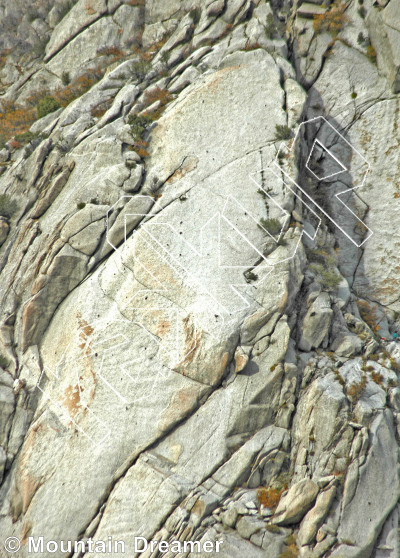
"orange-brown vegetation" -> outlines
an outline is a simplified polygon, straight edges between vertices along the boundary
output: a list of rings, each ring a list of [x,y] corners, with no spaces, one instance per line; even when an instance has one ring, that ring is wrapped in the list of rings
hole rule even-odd
[[[353,403],[356,403],[361,397],[365,389],[367,382],[367,377],[365,373],[362,378],[359,382],[355,382],[353,383],[346,389],[346,393],[348,397],[352,399]]]
[[[71,103],[72,101],[86,93],[90,88],[102,78],[104,72],[99,69],[89,69],[86,73],[72,81],[68,86],[55,92],[54,96],[61,106],[64,107]]]
[[[109,46],[111,47],[104,47],[96,51],[99,56],[113,56],[116,60],[122,57],[124,53],[123,52],[120,48],[113,46]]]
[[[113,100],[112,98],[101,103],[95,107],[91,109],[91,115],[94,117],[99,118],[104,115],[107,110],[111,107]]]
[[[359,311],[362,318],[367,324],[370,328],[375,333],[379,331],[380,327],[377,322],[378,318],[376,311],[377,310],[376,306],[371,305],[368,301],[357,300],[357,306]]]
[[[377,55],[375,49],[372,45],[368,45],[367,49],[366,50],[366,54],[369,59],[372,63],[376,63],[376,59]]]
[[[348,19],[344,12],[345,12],[346,7],[345,3],[335,2],[329,11],[323,14],[314,14],[314,20],[313,25],[315,33],[329,32],[334,38],[338,35],[341,30],[344,23],[348,21]]]
[[[166,90],[156,87],[156,88],[146,93],[143,100],[145,107],[151,107],[154,103],[158,102],[160,103],[157,109],[151,112],[150,115],[147,111],[145,114],[149,116],[154,120],[156,120],[160,118],[166,106],[174,97]]]
[[[286,539],[285,541],[286,549],[285,547],[279,556],[279,558],[295,558],[299,555],[299,550],[297,546],[295,536],[294,534],[290,534]]]
[[[150,155],[146,148],[148,147],[149,143],[143,140],[136,140],[135,143],[134,148],[137,154],[142,158],[150,156]]]
[[[14,136],[20,134],[27,132],[30,127],[37,118],[35,107],[31,106],[23,107],[24,106],[14,104],[13,102],[8,101],[2,103],[2,107],[0,110],[0,146]],[[14,148],[18,148],[21,146],[20,142],[13,140],[11,147]]]
[[[371,377],[374,382],[382,387],[384,387],[384,382],[383,384],[384,377],[383,375],[373,369],[373,367],[370,368],[372,368],[371,373]]]
[[[6,63],[7,59],[7,57],[11,52],[12,49],[4,49],[0,51],[0,69],[3,68]]]
[[[268,508],[276,508],[284,491],[288,487],[274,488],[265,488],[263,487],[258,489],[257,494],[257,498],[259,505]]]

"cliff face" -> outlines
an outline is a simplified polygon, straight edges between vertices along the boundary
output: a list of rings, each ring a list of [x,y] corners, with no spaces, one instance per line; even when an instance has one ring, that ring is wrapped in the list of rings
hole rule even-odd
[[[220,551],[204,555],[227,557],[397,557],[399,519],[400,347],[392,335],[400,331],[399,302],[400,133],[399,129],[400,5],[397,0],[302,1],[274,0],[51,0],[26,3],[0,0],[0,290],[1,294],[0,359],[0,534],[21,539],[20,557],[29,556],[28,538],[43,536],[45,541],[122,540],[133,557],[135,536],[167,541],[222,541]],[[141,556],[187,556],[193,553],[148,553]],[[58,549],[53,556],[73,556]],[[85,557],[101,555],[89,549]]]

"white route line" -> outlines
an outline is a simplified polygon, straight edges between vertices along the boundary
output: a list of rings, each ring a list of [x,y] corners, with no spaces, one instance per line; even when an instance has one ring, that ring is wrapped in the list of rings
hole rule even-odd
[[[306,168],[320,181],[330,178],[348,170],[340,161],[340,160],[335,157],[331,151],[327,148],[317,139],[315,139],[308,158],[306,164]],[[309,166],[309,162],[312,155],[314,151],[315,146],[317,143],[321,146],[324,151],[328,153],[331,158],[335,160],[335,161],[342,169],[342,170],[323,177],[319,177]]]
[[[333,223],[355,246],[360,247],[374,234],[345,203],[340,197],[362,187],[370,168],[368,161],[321,115],[300,124],[294,138],[289,145],[288,154],[293,150],[302,128],[311,123],[324,122],[351,149],[361,158],[362,164],[367,166],[361,184],[335,194],[336,199],[371,233],[359,244],[337,223],[279,164],[279,157],[286,144],[281,144],[272,165],[250,174],[249,178],[281,212],[285,217],[278,236],[273,236],[245,206],[231,194],[226,199],[222,212],[216,211],[200,228],[200,246],[199,250],[180,235],[178,230],[170,223],[155,219],[140,226],[132,234],[133,248],[133,259],[152,279],[158,288],[138,290],[126,303],[125,308],[137,312],[172,312],[176,314],[176,345],[174,350],[165,347],[140,321],[116,320],[141,327],[164,352],[179,361],[179,309],[157,307],[143,308],[137,306],[129,307],[130,303],[146,293],[168,293],[168,285],[160,281],[146,266],[136,252],[136,244],[139,239],[151,247],[155,254],[173,270],[181,280],[188,280],[201,293],[205,294],[211,300],[208,304],[210,312],[214,314],[218,308],[218,315],[222,320],[219,332],[225,323],[224,314],[230,316],[250,306],[249,299],[238,288],[254,289],[269,276],[275,266],[294,258],[304,235],[314,241],[321,225],[321,218],[309,203],[314,206]],[[296,244],[293,254],[278,261],[271,261],[227,215],[229,204],[234,204],[257,226],[261,227],[278,246],[290,215],[255,179],[253,175],[259,175],[267,170],[282,182],[283,186],[293,193],[317,220],[318,224],[312,236],[303,228]],[[166,227],[183,242],[184,247],[197,258],[205,258],[205,230],[217,219],[218,261],[218,269],[259,269],[267,271],[262,278],[250,285],[246,282],[240,283],[230,283],[229,287],[245,306],[234,311],[228,309],[187,266],[178,261],[177,256],[165,247],[157,236],[153,234],[156,229],[161,230]],[[226,223],[252,248],[265,263],[254,265],[224,265],[221,258],[223,241],[221,227],[222,223]],[[322,181],[349,170],[319,139],[315,138],[305,166],[317,180]],[[124,243],[121,251],[110,241],[110,212],[124,199],[154,199],[149,196],[139,195],[123,195],[108,211],[106,217],[106,240],[119,255],[121,264],[126,267],[121,257],[127,256],[127,217],[146,217],[149,213],[128,213],[124,215]],[[343,169],[321,178],[308,166],[317,144]],[[97,445],[103,442],[112,433],[107,425],[92,413],[85,404],[81,404],[106,432],[99,442],[94,441],[74,420],[59,403],[40,387],[45,369],[42,370],[37,386],[68,418],[84,435]],[[123,342],[104,349],[98,375],[107,387],[124,404],[131,402],[103,375],[103,368],[107,352],[123,347],[130,340],[122,333]],[[135,359],[128,364],[141,363],[134,377],[128,372],[125,364],[118,367],[133,386],[138,380],[144,367],[144,359]],[[94,354],[94,347],[104,346],[108,342],[120,336],[115,335],[90,346],[87,338],[85,348],[89,348],[92,352],[78,359],[78,361]],[[197,347],[197,330],[196,321],[193,317],[194,337],[194,346],[184,354],[184,358]],[[59,380],[59,367],[66,353],[67,348],[57,365],[55,374],[47,368],[53,377]],[[151,389],[163,374],[159,372],[156,376]],[[78,389],[81,394],[80,380],[78,376]]]
[[[298,183],[293,180],[279,164],[279,153],[283,152],[282,147],[284,144],[281,145],[273,164],[278,168],[280,172],[284,174],[287,179],[298,187],[305,196],[346,236],[356,247],[360,248],[365,242],[371,238],[373,231],[352,211],[340,197],[344,194],[348,194],[363,186],[367,175],[370,170],[370,163],[360,154],[358,150],[353,147],[322,115],[301,123],[294,138],[289,152],[293,150],[297,139],[301,130],[302,126],[322,119],[334,132],[336,134],[359,156],[367,167],[362,180],[361,184],[354,186],[334,195],[340,203],[371,233],[365,237],[361,243],[357,243],[339,224],[339,223],[324,210]],[[281,178],[276,172],[275,174]],[[285,185],[288,185],[284,180]]]
[[[111,428],[93,412],[82,400],[82,394],[81,379],[77,370],[75,371],[74,378],[79,394],[79,411],[83,410],[89,416],[89,420],[97,424],[96,430],[100,429],[101,435],[100,439],[89,434],[75,419],[72,413],[56,399],[49,394],[48,386],[41,387],[45,378],[60,381],[60,368],[66,357],[68,350],[71,346],[79,346],[84,356],[77,357],[76,362],[82,361],[99,353],[103,348],[99,370],[97,375],[107,387],[117,398],[122,404],[131,404],[151,397],[156,383],[159,377],[166,377],[168,373],[161,370],[155,375],[151,391],[146,395],[139,397],[128,397],[128,393],[124,394],[105,377],[103,370],[107,353],[123,347],[132,341],[123,333],[114,334],[99,341],[93,343],[85,332],[87,326],[93,330],[91,334],[99,332],[101,328],[96,329],[96,325],[103,324],[108,327],[114,324],[123,324],[136,325],[145,329],[141,323],[128,320],[98,320],[94,323],[86,324],[78,329],[74,338],[66,347],[56,365],[55,372],[46,366],[42,370],[36,386],[58,410],[61,415],[70,422],[87,438],[96,446],[102,444],[111,434]],[[118,368],[124,375],[133,388],[138,382],[145,365],[146,358],[130,359],[128,363],[119,364]],[[137,363],[141,364],[134,378],[128,371],[126,367]],[[156,343],[160,345],[158,339],[149,332],[145,330]],[[117,340],[109,346],[105,346],[110,342]],[[75,389],[69,381],[69,387]]]

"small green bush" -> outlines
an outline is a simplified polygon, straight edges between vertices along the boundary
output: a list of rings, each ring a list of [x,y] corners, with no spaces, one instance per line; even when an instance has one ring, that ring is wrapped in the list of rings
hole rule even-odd
[[[368,58],[371,62],[375,64],[377,59],[377,55],[374,47],[370,44],[368,45],[366,50],[367,50],[366,54]]]
[[[167,65],[170,57],[170,52],[166,51],[162,51],[160,56],[163,63],[163,64]]]
[[[368,38],[365,37],[361,31],[358,35],[357,39],[357,43],[362,46],[363,46],[368,42]]]
[[[279,234],[282,228],[282,226],[279,220],[274,218],[270,219],[261,219],[260,222],[261,226],[272,235],[274,235]]]
[[[244,275],[247,282],[254,281],[255,281],[259,278],[258,277],[255,273],[251,271],[247,271]]]
[[[150,126],[153,121],[151,117],[147,115],[138,116],[137,114],[133,114],[128,117],[128,122],[131,128],[132,135],[135,140],[139,140],[143,139],[146,129]]]
[[[336,265],[337,261],[335,257],[322,248],[316,248],[314,249],[307,250],[307,254],[308,260],[312,263],[317,263],[322,264],[326,267],[331,268]]]
[[[16,134],[14,137],[15,140],[22,145],[28,144],[29,143],[34,140],[39,138],[40,134],[38,133],[33,133],[29,131],[20,134]]]
[[[62,82],[64,86],[68,86],[69,85],[71,81],[69,72],[67,71],[63,71],[61,78]]]
[[[59,103],[55,98],[49,96],[45,96],[39,100],[36,106],[37,115],[39,119],[59,109],[61,105]]]
[[[0,367],[6,370],[10,363],[8,358],[2,354],[0,352]]]
[[[267,17],[265,27],[265,34],[268,39],[276,39],[285,34],[285,23],[278,20],[275,20],[273,14],[269,13]]]
[[[1,353],[0,354],[0,367],[4,369],[6,369],[7,368],[9,364],[9,360],[6,356]]]
[[[275,138],[278,140],[285,140],[290,139],[291,135],[291,129],[286,125],[276,125],[276,129]]]
[[[362,6],[358,9],[358,13],[362,19],[366,19],[365,18],[367,14],[367,12],[365,8],[365,7]]]
[[[132,69],[133,77],[139,82],[143,81],[149,71],[151,67],[151,63],[149,61],[145,60],[140,60],[133,64]]]
[[[327,292],[332,292],[336,291],[341,281],[340,275],[331,267],[327,267],[322,264],[312,264],[309,269],[316,275],[316,280],[323,290]]]
[[[16,211],[18,207],[16,201],[12,199],[9,195],[5,194],[1,194],[0,197],[0,215],[7,218],[11,218],[12,216]]]
[[[84,202],[80,202],[76,204],[78,205],[77,206],[78,210],[79,210],[83,209],[86,205],[86,203]]]
[[[199,8],[193,8],[189,13],[190,16],[193,21],[194,24],[197,25],[199,23],[201,15],[201,9]]]
[[[277,36],[278,32],[278,31],[274,18],[273,14],[269,13],[266,20],[265,33],[267,38],[269,39],[273,39]]]

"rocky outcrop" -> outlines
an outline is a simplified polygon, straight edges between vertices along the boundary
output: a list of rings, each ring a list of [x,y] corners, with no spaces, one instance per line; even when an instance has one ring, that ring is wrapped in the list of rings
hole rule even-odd
[[[124,541],[130,556],[160,557],[162,544],[189,543],[185,556],[195,555],[194,543],[221,543],[211,557],[397,557],[399,517],[400,351],[397,341],[385,341],[399,330],[398,199],[398,50],[399,16],[396,1],[301,2],[252,0],[163,1],[131,0],[38,2],[26,14],[21,3],[0,0],[1,29],[0,156],[0,532],[21,541],[20,557],[29,556],[29,537],[55,541]],[[158,542],[159,549],[135,550],[135,536]],[[70,556],[96,556],[101,552],[87,545],[83,553],[68,551]]]

